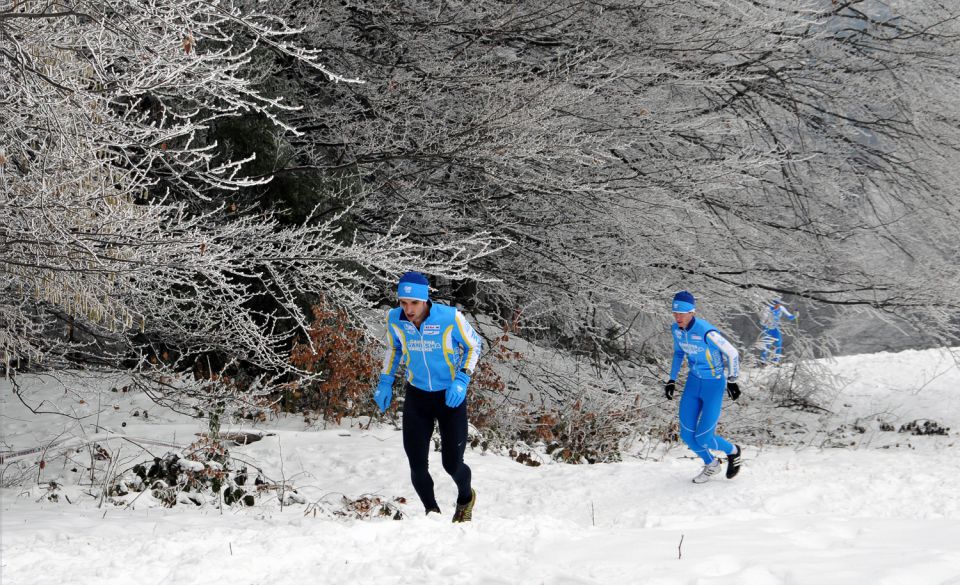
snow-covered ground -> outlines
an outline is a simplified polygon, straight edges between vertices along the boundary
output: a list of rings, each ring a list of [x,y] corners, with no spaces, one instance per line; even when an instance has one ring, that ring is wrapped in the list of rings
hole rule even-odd
[[[22,485],[2,489],[0,584],[6,585],[77,584],[197,584],[407,583],[421,585],[457,583],[636,584],[960,584],[960,373],[950,351],[940,350],[843,357],[830,366],[848,382],[826,415],[789,447],[743,443],[745,468],[737,479],[691,484],[700,465],[680,446],[613,464],[575,466],[551,463],[531,468],[500,455],[467,449],[478,497],[472,524],[452,525],[454,489],[434,453],[431,462],[444,517],[425,517],[410,485],[399,433],[391,426],[314,430],[295,418],[268,421],[257,428],[272,433],[256,443],[231,448],[234,456],[262,467],[264,475],[294,485],[302,502],[280,507],[274,492],[265,492],[254,507],[177,506],[166,509],[146,494],[101,501],[85,472],[94,442],[104,447],[120,470],[146,458],[140,447],[161,456],[169,449],[156,443],[189,444],[206,423],[159,410],[142,396],[109,391],[112,382],[101,379],[102,392],[85,393],[84,403],[52,381],[22,381],[34,406],[89,416],[78,422],[58,415],[28,413],[4,382],[0,387],[1,450],[24,452],[70,438],[41,452],[9,457],[1,467],[4,486],[19,475]],[[404,519],[336,517],[344,497],[354,500],[366,495],[380,496],[405,514]],[[887,429],[927,418],[951,429],[948,434],[919,436]],[[730,405],[723,417],[733,419],[748,406]],[[842,449],[821,447],[839,442],[852,445]],[[136,439],[138,446],[111,433]]]

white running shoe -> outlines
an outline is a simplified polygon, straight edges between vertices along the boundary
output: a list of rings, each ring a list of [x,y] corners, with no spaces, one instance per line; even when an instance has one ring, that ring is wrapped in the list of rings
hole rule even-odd
[[[710,464],[704,466],[700,474],[693,478],[693,483],[704,483],[710,480],[712,477],[720,472],[721,468],[720,459],[715,458]]]

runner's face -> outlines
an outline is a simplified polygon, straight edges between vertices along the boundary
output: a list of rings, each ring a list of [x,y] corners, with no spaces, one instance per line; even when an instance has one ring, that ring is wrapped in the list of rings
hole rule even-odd
[[[400,299],[400,303],[403,311],[407,319],[411,322],[419,325],[425,318],[428,306],[425,301],[408,299]]]
[[[674,312],[673,316],[677,324],[682,328],[686,329],[693,318],[694,314],[693,312],[680,313]]]

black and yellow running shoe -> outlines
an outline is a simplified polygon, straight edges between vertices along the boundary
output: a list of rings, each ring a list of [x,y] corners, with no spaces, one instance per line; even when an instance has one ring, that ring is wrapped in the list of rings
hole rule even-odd
[[[464,522],[468,522],[472,520],[472,511],[477,498],[476,491],[471,489],[471,500],[465,504],[458,503],[452,520],[455,523]]]

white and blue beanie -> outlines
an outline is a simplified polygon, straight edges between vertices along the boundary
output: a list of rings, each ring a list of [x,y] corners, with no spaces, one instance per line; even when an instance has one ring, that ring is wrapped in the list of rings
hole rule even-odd
[[[672,312],[677,313],[687,313],[695,311],[695,298],[691,293],[685,290],[681,290],[674,295],[672,303]]]
[[[429,283],[427,277],[418,272],[407,272],[401,276],[398,286],[398,298],[403,299],[417,300],[425,302],[429,300]]]

